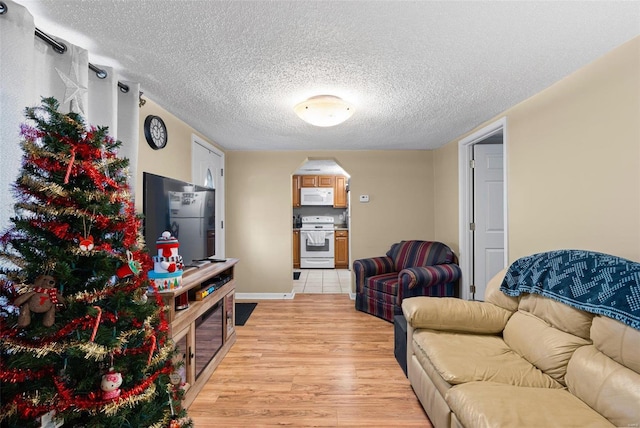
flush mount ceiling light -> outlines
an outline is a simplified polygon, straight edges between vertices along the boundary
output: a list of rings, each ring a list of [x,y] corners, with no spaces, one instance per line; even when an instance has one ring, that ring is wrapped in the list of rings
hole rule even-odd
[[[296,105],[294,108],[295,113],[303,120],[313,125],[321,127],[328,127],[337,125],[345,121],[352,116],[354,110],[352,106],[337,96],[329,95],[319,95],[310,98]]]

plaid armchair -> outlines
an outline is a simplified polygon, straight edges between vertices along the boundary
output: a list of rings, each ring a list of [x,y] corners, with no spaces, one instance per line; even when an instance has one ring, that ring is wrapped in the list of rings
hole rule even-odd
[[[356,277],[356,293],[355,308],[392,322],[394,315],[402,314],[402,300],[409,297],[420,296],[458,297],[458,281],[461,276],[461,272],[454,254],[448,246],[439,242],[411,240],[393,244],[386,256],[355,260],[353,266]]]

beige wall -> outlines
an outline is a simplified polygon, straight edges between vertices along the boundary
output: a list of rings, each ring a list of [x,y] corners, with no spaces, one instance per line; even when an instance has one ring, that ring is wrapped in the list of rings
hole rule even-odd
[[[350,174],[352,228],[350,232],[353,259],[384,254],[392,243],[404,239],[434,239],[433,178],[434,174],[432,151],[412,151],[264,152],[227,151],[226,155],[227,175],[227,243],[226,256],[241,259],[237,269],[238,291],[245,293],[290,293],[292,289],[292,203],[291,175],[309,158],[333,158]],[[359,194],[369,194],[370,203],[358,203]]]
[[[152,101],[147,99],[145,105],[140,108],[140,124],[138,162],[136,177],[136,189],[140,189],[136,196],[136,210],[142,213],[142,190],[143,172],[148,172],[189,182],[192,182],[191,163],[191,142],[192,134],[196,134],[203,140],[213,144],[210,140],[206,138],[191,127]],[[143,127],[145,119],[148,115],[156,115],[162,118],[167,128],[168,140],[166,147],[160,150],[154,150],[146,143]]]
[[[509,260],[540,251],[563,248],[587,249],[609,253],[640,261],[640,37],[625,44],[538,94],[497,116],[507,118],[508,219],[509,223]],[[457,209],[457,143],[465,134],[435,152],[436,174],[436,237],[457,242],[458,234]],[[450,198],[442,199],[443,194],[456,195],[456,199]]]
[[[434,202],[435,240],[445,243],[459,256],[458,212],[459,208],[458,189],[458,155],[457,144],[450,144],[440,149],[433,151],[434,165],[434,184],[435,182]]]

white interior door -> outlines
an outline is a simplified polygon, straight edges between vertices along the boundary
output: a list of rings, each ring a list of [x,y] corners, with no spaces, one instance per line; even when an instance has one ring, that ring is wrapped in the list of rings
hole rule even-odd
[[[225,198],[224,169],[224,153],[196,136],[192,134],[192,183],[201,185],[215,189],[215,216],[216,220],[215,233],[215,257],[220,258],[225,258],[225,230],[224,226],[225,216],[225,211],[224,202]]]
[[[473,252],[474,256],[473,275],[473,285],[475,285],[475,293],[472,292],[474,300],[484,300],[484,294],[486,285],[490,279],[504,267],[504,196],[503,151],[502,144],[480,144],[473,145],[474,166],[473,171],[473,222],[475,226],[473,233]]]

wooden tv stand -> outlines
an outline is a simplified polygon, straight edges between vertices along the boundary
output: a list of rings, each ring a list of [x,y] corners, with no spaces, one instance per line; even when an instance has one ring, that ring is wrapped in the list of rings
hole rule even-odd
[[[235,285],[234,268],[239,259],[228,258],[225,262],[207,263],[197,268],[185,268],[181,289],[159,292],[168,310],[167,316],[170,327],[170,335],[180,351],[177,360],[184,360],[184,370],[181,374],[186,392],[182,406],[188,407],[193,401],[236,340],[235,325],[235,307],[234,303]],[[181,310],[177,309],[178,303],[188,295],[188,307]],[[214,287],[213,282],[222,282],[222,280],[228,281],[219,287]],[[195,340],[200,336],[201,341]],[[205,290],[211,291],[208,295]]]

